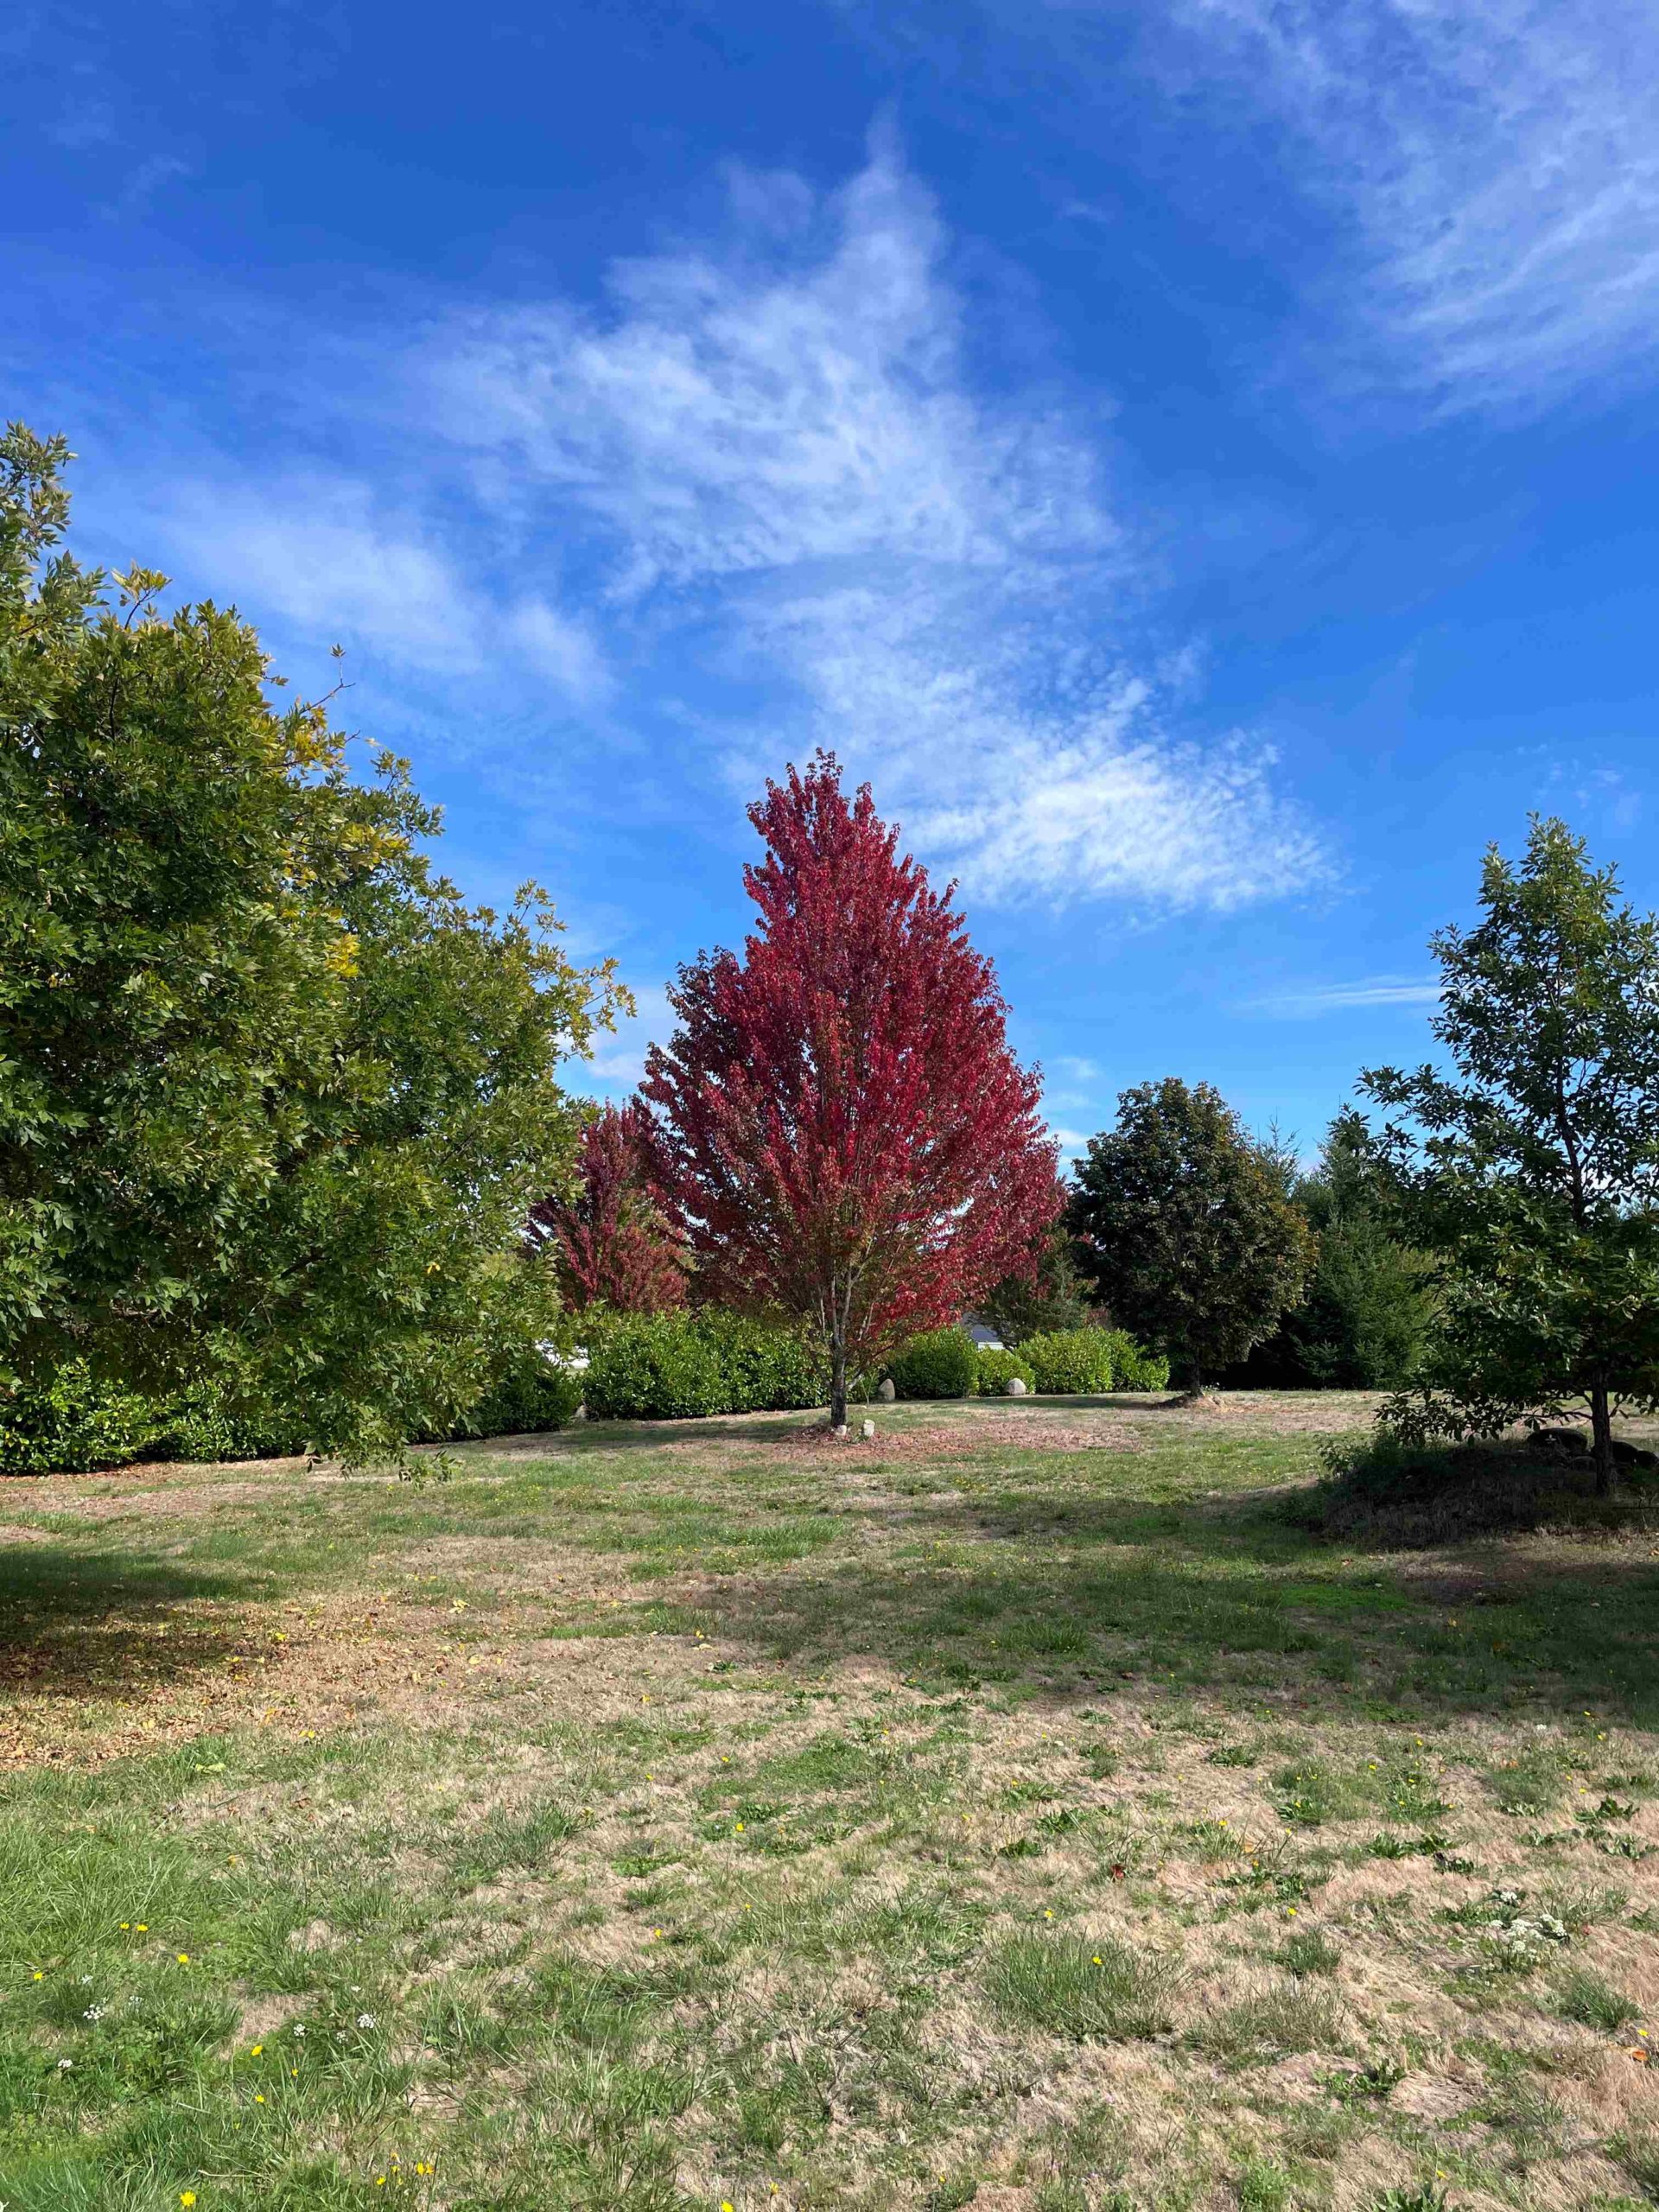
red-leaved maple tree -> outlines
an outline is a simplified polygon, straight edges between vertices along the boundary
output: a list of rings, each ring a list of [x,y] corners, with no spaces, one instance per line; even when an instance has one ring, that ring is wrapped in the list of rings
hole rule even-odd
[[[686,1269],[681,1241],[664,1218],[650,1192],[650,1118],[636,1102],[622,1109],[607,1104],[582,1130],[579,1156],[580,1185],[573,1198],[547,1198],[531,1210],[531,1233],[538,1243],[552,1243],[560,1285],[569,1305],[579,1308],[601,1303],[617,1312],[634,1313],[663,1312],[686,1302]]]
[[[684,968],[669,996],[679,1024],[669,1046],[651,1048],[641,1091],[655,1109],[658,1187],[696,1255],[700,1284],[725,1302],[781,1309],[804,1325],[829,1354],[832,1426],[844,1427],[849,1377],[915,1332],[956,1319],[993,1282],[1030,1268],[1059,1207],[1054,1146],[1043,1135],[1038,1078],[1016,1063],[1005,1036],[1006,1008],[989,963],[972,950],[949,890],[941,897],[877,817],[868,786],[848,802],[834,755],[823,753],[748,810],[768,851],[744,876],[760,917],[741,954],[720,950]]]

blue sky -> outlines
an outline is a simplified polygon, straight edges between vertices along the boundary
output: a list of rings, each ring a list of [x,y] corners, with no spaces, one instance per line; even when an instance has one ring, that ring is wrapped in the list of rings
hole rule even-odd
[[[626,1090],[677,963],[743,930],[744,802],[786,761],[832,744],[961,897],[1069,1142],[1108,1122],[1119,1087],[1169,1072],[1215,1080],[1255,1126],[1275,1120],[1309,1149],[1363,1064],[1426,1052],[1429,931],[1470,912],[1484,844],[1520,842],[1529,808],[1561,812],[1655,904],[1652,741],[1659,384],[1659,17],[1647,0],[634,0],[464,12],[411,4],[29,6],[0,28],[0,405],[72,441],[82,554],[165,567],[181,592],[238,602],[302,688],[329,682],[328,646],[346,646],[351,723],[404,752],[448,816],[445,865],[470,893],[500,899],[527,874],[550,886],[581,954],[615,953],[642,1017],[601,1051],[588,1088]]]

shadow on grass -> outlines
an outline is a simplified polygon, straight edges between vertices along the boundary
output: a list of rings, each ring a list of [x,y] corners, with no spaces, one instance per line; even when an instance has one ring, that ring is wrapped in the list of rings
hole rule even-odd
[[[168,1610],[197,1599],[235,1599],[256,1594],[255,1585],[220,1573],[118,1556],[102,1557],[41,1541],[7,1546],[0,1594],[0,1688],[15,1695],[78,1696],[160,1688],[220,1662],[243,1639],[235,1622],[168,1619]]]
[[[690,1445],[715,1449],[734,1443],[777,1444],[797,1440],[816,1419],[810,1408],[740,1415],[667,1419],[658,1421],[610,1420],[578,1421],[559,1429],[442,1446],[463,1462],[575,1454],[594,1458]]]
[[[1094,1395],[1031,1395],[1017,1398],[854,1402],[849,1408],[849,1424],[874,1418],[883,1433],[901,1436],[917,1427],[959,1429],[985,1449],[1020,1448],[1023,1431],[1039,1438],[1044,1425],[1082,1414],[1187,1415],[1192,1433],[1202,1437],[1248,1439],[1284,1436],[1271,1418],[1276,1402],[1264,1394],[1229,1402],[1226,1414],[1208,1414],[1184,1396],[1159,1394],[1111,1393]],[[824,1409],[795,1408],[752,1414],[654,1421],[587,1419],[555,1430],[475,1440],[447,1448],[462,1458],[484,1459],[575,1454],[600,1457],[690,1446],[715,1449],[729,1445],[800,1444],[825,1421]],[[1363,1425],[1373,1402],[1362,1394],[1321,1394],[1321,1404],[1344,1419],[1316,1424],[1316,1433]],[[858,1463],[860,1439],[834,1440],[819,1437],[827,1465],[842,1452]],[[1163,1442],[1162,1430],[1170,1424],[1156,1422],[1150,1434]]]
[[[998,1687],[1013,1694],[1091,1700],[1131,1681],[1258,1707],[1264,1699],[1325,1710],[1498,1713],[1522,1707],[1650,1725],[1659,1722],[1659,1647],[1650,1631],[1659,1594],[1659,1562],[1649,1545],[1580,1544],[1542,1555],[1484,1543],[1429,1557],[1344,1552],[1289,1522],[1278,1499],[1202,1500],[1183,1506],[1122,1497],[1057,1504],[1048,1500],[941,1501],[904,1514],[899,1560],[820,1562],[805,1571],[711,1594],[721,1635],[797,1666],[867,1655],[933,1688]]]

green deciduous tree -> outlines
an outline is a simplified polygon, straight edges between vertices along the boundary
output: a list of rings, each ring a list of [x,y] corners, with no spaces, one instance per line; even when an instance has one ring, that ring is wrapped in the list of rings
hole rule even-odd
[[[1078,1167],[1070,1221],[1098,1296],[1115,1321],[1168,1353],[1181,1380],[1198,1391],[1205,1377],[1243,1357],[1301,1294],[1313,1243],[1306,1222],[1286,1194],[1284,1166],[1274,1147],[1253,1142],[1214,1087],[1167,1078],[1123,1091],[1115,1129],[1093,1137]]]
[[[67,519],[62,447],[14,426],[0,444],[0,1370],[36,1376],[80,1357],[99,1374],[162,1389],[212,1370],[234,1402],[296,1411],[318,1448],[372,1449],[435,1427],[480,1394],[499,1356],[548,1322],[549,1276],[522,1254],[529,1205],[571,1174],[580,1116],[556,1082],[556,1065],[606,1015],[607,975],[575,969],[548,940],[551,915],[533,887],[505,918],[467,907],[417,849],[438,825],[385,753],[357,780],[322,704],[271,705],[267,664],[251,628],[211,603],[155,613],[164,579],[140,570],[106,584],[57,550]]]
[[[1490,849],[1483,870],[1480,923],[1468,931],[1449,927],[1432,941],[1442,975],[1442,1005],[1432,1028],[1454,1070],[1370,1071],[1363,1089],[1392,1114],[1385,1140],[1408,1199],[1413,1236],[1435,1256],[1442,1301],[1422,1394],[1389,1409],[1395,1426],[1450,1434],[1495,1434],[1522,1414],[1558,1413],[1573,1399],[1588,1406],[1599,1488],[1612,1481],[1611,1419],[1620,1402],[1659,1405],[1659,921],[1637,914],[1620,899],[1615,870],[1592,868],[1583,843],[1560,820],[1535,818],[1519,864]]]

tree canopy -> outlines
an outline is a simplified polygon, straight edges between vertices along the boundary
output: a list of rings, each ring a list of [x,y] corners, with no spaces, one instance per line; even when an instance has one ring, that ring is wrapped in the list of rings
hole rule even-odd
[[[441,1421],[480,1392],[496,1353],[545,1325],[553,1296],[548,1269],[525,1260],[522,1226],[531,1202],[571,1175],[580,1118],[555,1071],[608,1013],[609,973],[573,968],[550,939],[554,917],[533,886],[505,917],[467,906],[422,854],[439,820],[411,791],[404,763],[377,750],[357,778],[324,702],[271,703],[272,677],[252,628],[210,601],[157,613],[164,577],[137,569],[109,582],[63,552],[65,447],[13,426],[0,443],[0,1365],[16,1377],[81,1356],[112,1379],[160,1382],[212,1368],[232,1396],[299,1414],[319,1448],[371,1449]]]
[[[571,1191],[545,1199],[531,1210],[532,1234],[547,1241],[563,1294],[569,1306],[579,1310],[600,1305],[617,1313],[649,1313],[670,1310],[687,1302],[688,1266],[683,1243],[668,1224],[652,1193],[652,1138],[647,1113],[637,1100],[622,1108],[603,1105],[582,1131],[577,1185]]]
[[[1075,1331],[1089,1323],[1088,1286],[1077,1263],[1073,1240],[1063,1219],[1057,1219],[1041,1245],[1031,1270],[1006,1276],[976,1300],[975,1312],[991,1326],[1003,1344],[1013,1347],[1036,1335]]]
[[[1585,843],[1558,820],[1535,817],[1519,863],[1490,848],[1482,873],[1480,921],[1471,929],[1446,928],[1433,940],[1443,989],[1433,1031],[1452,1066],[1368,1071],[1364,1090],[1390,1114],[1384,1141],[1405,1193],[1412,1234],[1436,1259],[1441,1304],[1421,1396],[1392,1408],[1396,1425],[1449,1433],[1495,1434],[1520,1415],[1558,1413],[1575,1398],[1588,1407],[1600,1485],[1612,1479],[1611,1416],[1618,1403],[1659,1404],[1659,920],[1635,913],[1620,897],[1616,871],[1591,865]]]
[[[1019,1065],[1006,1040],[1006,1008],[989,963],[973,950],[949,892],[940,896],[877,816],[867,786],[848,801],[833,755],[819,754],[804,775],[793,770],[749,810],[767,852],[744,876],[760,917],[741,954],[719,950],[683,968],[670,997],[678,1024],[671,1043],[651,1050],[642,1090],[657,1114],[662,1191],[693,1246],[704,1292],[735,1304],[778,1308],[808,1326],[830,1359],[832,1423],[844,1424],[849,1374],[921,1330],[952,1320],[1002,1276],[1029,1268],[1060,1205],[1053,1145],[1043,1135],[1037,1077]]]
[[[1283,1164],[1272,1148],[1252,1141],[1216,1089],[1171,1077],[1123,1090],[1116,1128],[1092,1138],[1078,1166],[1069,1218],[1084,1268],[1113,1320],[1165,1351],[1190,1389],[1245,1355],[1300,1296],[1311,1263],[1313,1243],[1306,1222],[1287,1194]]]
[[[1408,1382],[1418,1370],[1434,1307],[1430,1262],[1404,1238],[1392,1178],[1359,1111],[1346,1106],[1332,1120],[1317,1162],[1304,1173],[1292,1162],[1286,1177],[1287,1193],[1309,1222],[1316,1240],[1315,1258],[1303,1295],[1229,1379],[1249,1387],[1396,1389]]]

